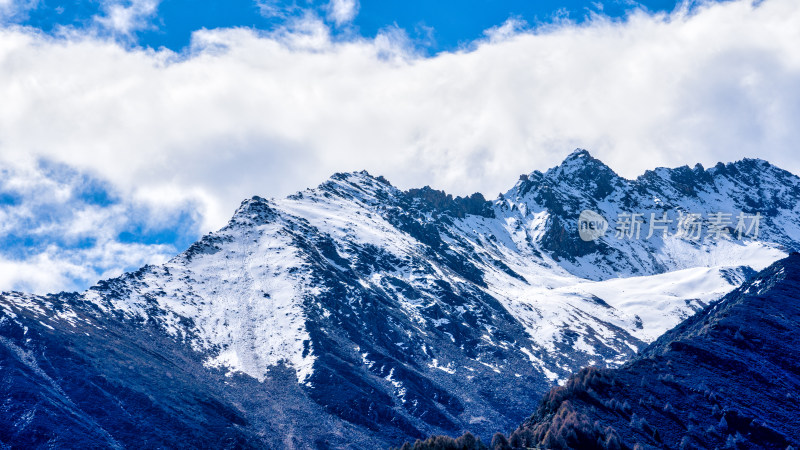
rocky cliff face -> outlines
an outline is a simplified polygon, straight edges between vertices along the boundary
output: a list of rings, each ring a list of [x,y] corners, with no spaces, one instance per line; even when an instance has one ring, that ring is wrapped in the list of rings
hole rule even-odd
[[[369,448],[436,433],[453,434],[468,428],[481,434],[514,426],[529,413],[552,384],[587,364],[616,368],[665,331],[742,283],[747,277],[799,245],[800,179],[763,161],[747,160],[710,169],[658,169],[632,181],[623,179],[584,151],[575,151],[559,167],[527,175],[498,200],[488,201],[478,194],[462,199],[428,188],[403,191],[364,172],[337,174],[320,186],[277,201],[257,197],[244,201],[227,226],[206,236],[164,265],[147,267],[101,283],[83,293],[40,296],[11,293],[0,295],[3,391],[7,407],[0,415],[0,429],[15,442],[40,443],[59,438],[90,443],[155,446],[177,434],[200,446],[213,436],[229,447],[244,441],[256,446]],[[696,212],[705,217],[716,212],[763,214],[758,239],[691,240],[657,235],[649,239],[615,239],[612,220],[625,212],[669,214]],[[597,240],[585,242],[578,237],[578,215],[589,208],[612,221],[612,230]],[[152,424],[156,420],[175,424],[159,428]]]

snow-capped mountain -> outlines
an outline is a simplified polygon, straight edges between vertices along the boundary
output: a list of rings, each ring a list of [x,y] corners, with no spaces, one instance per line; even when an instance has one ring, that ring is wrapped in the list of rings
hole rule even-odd
[[[749,275],[788,253],[800,244],[800,179],[761,160],[747,160],[711,168],[658,169],[633,180],[625,180],[581,149],[551,170],[523,175],[513,188],[491,203],[479,194],[459,199],[429,188],[403,191],[364,172],[337,174],[318,187],[281,199],[254,198],[244,201],[226,227],[208,235],[170,261],[99,283],[84,293],[37,296],[13,293],[0,296],[0,332],[6,360],[15,362],[3,395],[13,396],[18,377],[35,378],[41,391],[3,413],[1,427],[16,436],[29,436],[24,430],[36,426],[59,434],[36,417],[57,417],[53,404],[65,406],[89,430],[96,424],[96,442],[153,444],[163,437],[145,433],[119,435],[114,420],[99,419],[86,395],[100,388],[134,418],[141,405],[120,392],[149,396],[155,409],[183,424],[187,442],[206,442],[208,429],[199,430],[199,423],[218,423],[232,442],[257,442],[269,447],[376,446],[432,434],[451,434],[466,429],[483,433],[516,426],[552,384],[585,365],[618,366],[674,325],[742,283]],[[592,242],[579,238],[578,217],[588,209],[611,221],[628,213],[641,213],[646,228],[651,215],[698,213],[703,226],[710,227],[716,212],[732,214],[727,238],[664,236],[616,239],[613,229]],[[761,215],[758,238],[736,236],[736,214]],[[203,393],[216,408],[198,413],[195,399],[175,396],[176,389]],[[76,369],[107,384],[73,385]],[[107,336],[130,350],[130,357],[103,355],[114,350]],[[155,372],[137,376],[138,359],[146,356]],[[69,370],[51,362],[68,354]]]

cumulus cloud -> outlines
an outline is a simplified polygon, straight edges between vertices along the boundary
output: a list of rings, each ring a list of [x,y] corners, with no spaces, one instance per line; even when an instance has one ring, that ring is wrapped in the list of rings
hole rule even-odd
[[[332,0],[328,3],[327,10],[329,19],[333,21],[338,26],[351,22],[357,14],[359,6],[358,0]]]
[[[335,39],[321,20],[306,16],[288,28],[265,34],[247,29],[203,30],[194,34],[192,48],[184,54],[129,48],[93,36],[48,37],[27,29],[7,28],[0,33],[0,156],[9,165],[33,157],[64,163],[113,183],[122,195],[166,211],[196,201],[206,231],[224,224],[240,200],[251,195],[281,196],[319,183],[335,171],[366,169],[406,188],[428,184],[460,195],[480,191],[491,197],[509,188],[521,173],[553,166],[575,147],[585,147],[628,178],[657,165],[708,164],[748,157],[761,157],[797,173],[800,169],[796,148],[800,135],[800,4],[794,0],[739,0],[654,15],[639,11],[622,21],[599,16],[581,25],[565,23],[526,30],[507,23],[463,51],[424,57],[410,50],[401,30],[387,30],[374,39]]]
[[[114,0],[104,2],[103,7],[105,15],[96,16],[95,19],[99,24],[111,31],[123,35],[129,35],[135,31],[147,28],[149,25],[149,21],[156,13],[160,0],[130,0],[123,2]]]

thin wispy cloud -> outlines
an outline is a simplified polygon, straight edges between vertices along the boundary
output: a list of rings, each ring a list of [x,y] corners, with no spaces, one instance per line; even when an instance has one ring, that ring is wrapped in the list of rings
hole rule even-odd
[[[0,0],[0,22],[15,19],[25,15],[32,9],[36,7],[39,2],[38,0]]]

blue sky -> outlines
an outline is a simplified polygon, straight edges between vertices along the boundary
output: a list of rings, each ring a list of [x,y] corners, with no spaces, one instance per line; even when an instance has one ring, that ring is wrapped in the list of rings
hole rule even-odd
[[[203,234],[222,227],[242,200],[257,195],[277,198],[319,184],[335,172],[365,169],[404,189],[428,185],[460,196],[482,191],[489,199],[511,187],[521,174],[554,166],[576,147],[586,148],[623,176],[631,178],[657,166],[706,165],[759,156],[797,174],[800,168],[796,144],[800,137],[800,2],[793,0],[665,1],[404,1],[330,0],[318,1],[233,0],[222,2],[179,0],[0,0],[0,290],[43,292],[84,289],[100,279],[169,259]]]
[[[636,8],[654,12],[669,12],[676,8],[677,0],[621,0],[599,1],[564,0],[508,0],[504,1],[482,0],[438,1],[434,0],[365,0],[357,4],[354,17],[333,27],[334,33],[347,37],[355,34],[372,39],[386,27],[397,27],[404,30],[420,49],[428,53],[456,50],[483,36],[484,30],[500,25],[510,18],[535,26],[565,20],[581,22],[596,14],[619,18]],[[132,34],[132,41],[138,45],[155,48],[165,47],[178,52],[188,46],[192,32],[204,28],[250,27],[261,30],[272,30],[299,16],[311,13],[335,22],[329,15],[329,3],[309,0],[279,1],[230,0],[222,1],[184,0],[163,0],[155,4],[155,12],[146,13]],[[14,22],[50,32],[59,27],[87,28],[95,25],[95,18],[104,16],[111,5],[130,7],[137,2],[113,2],[98,0],[39,0],[34,6],[16,18]]]

